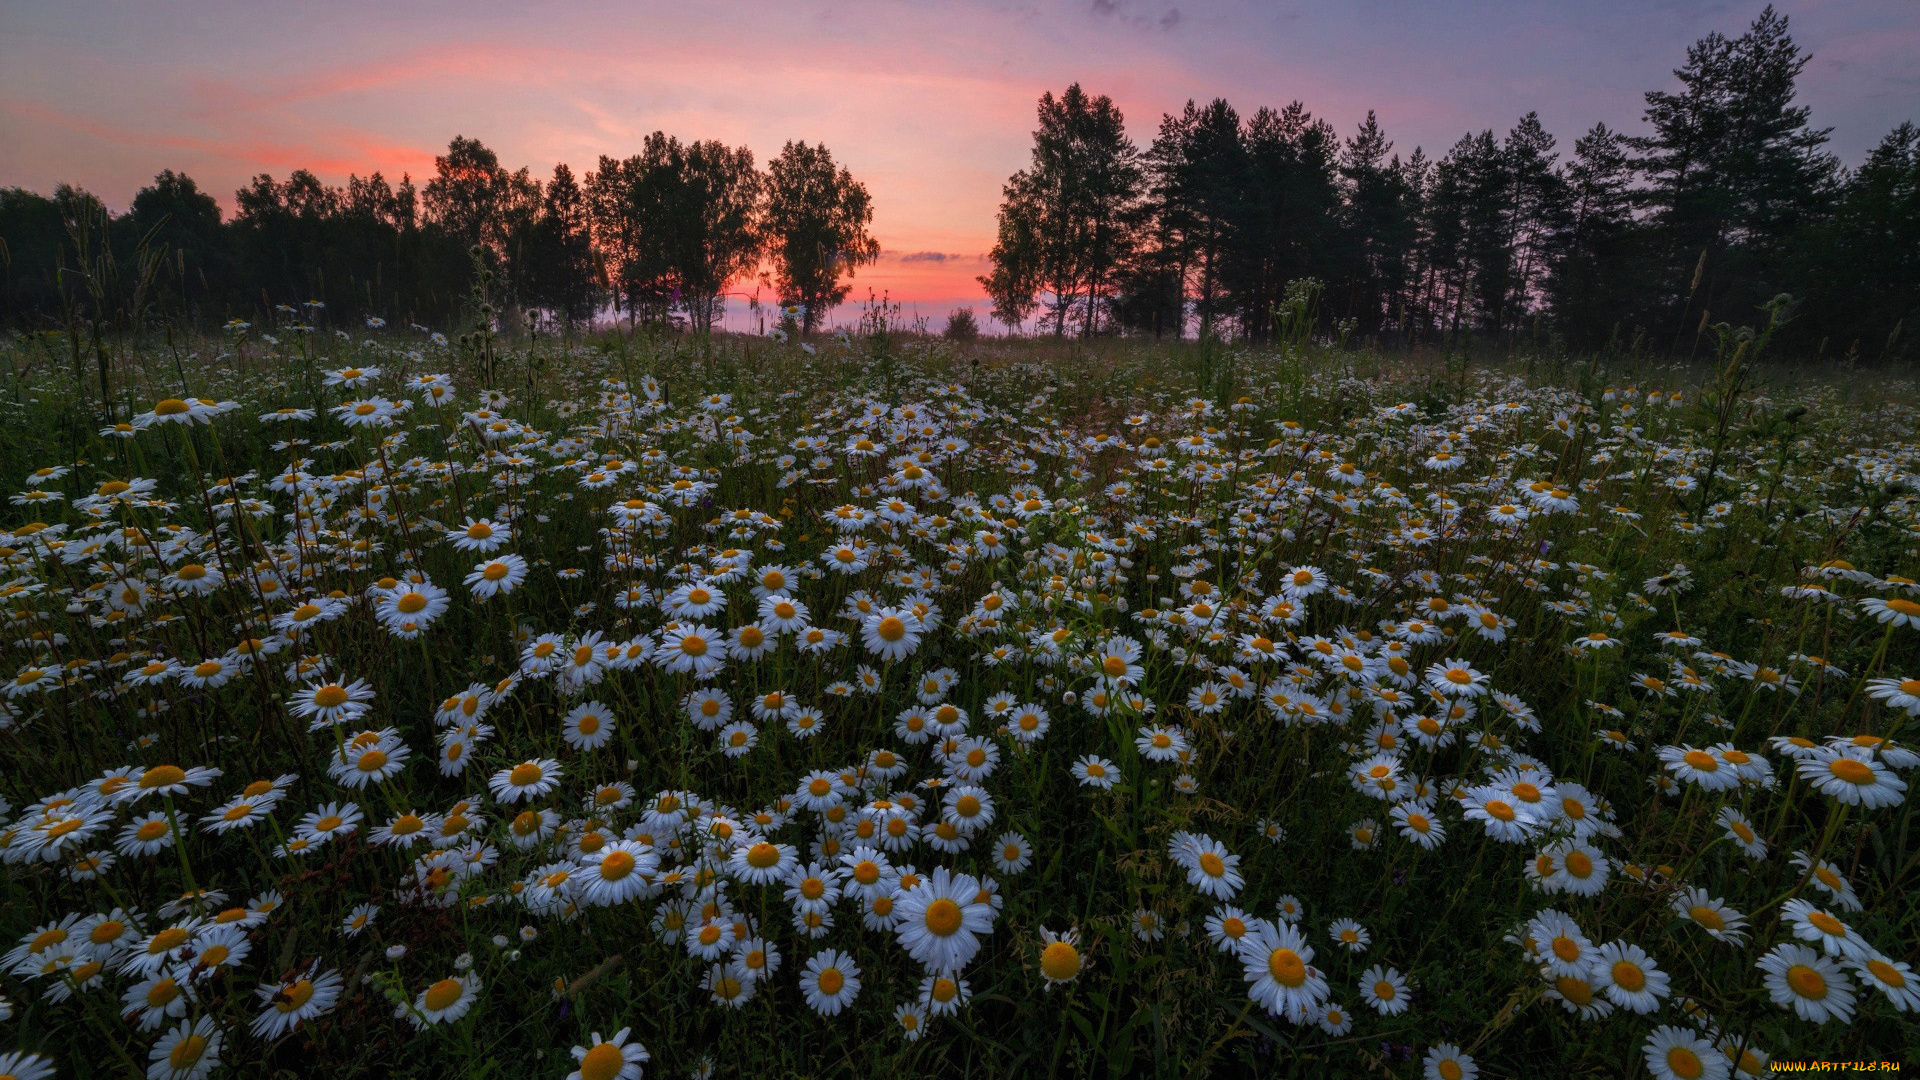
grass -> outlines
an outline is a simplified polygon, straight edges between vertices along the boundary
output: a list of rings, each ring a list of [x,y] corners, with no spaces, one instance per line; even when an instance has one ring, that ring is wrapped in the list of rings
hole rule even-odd
[[[73,1075],[125,1076],[178,1024],[220,1040],[193,1049],[236,1076],[566,1076],[595,1037],[629,1027],[652,1076],[1422,1076],[1432,1049],[1450,1043],[1488,1075],[1645,1076],[1648,1036],[1670,1024],[1779,1060],[1916,1058],[1913,1015],[1841,963],[1858,999],[1849,1019],[1815,1024],[1772,1002],[1758,961],[1793,938],[1790,901],[1830,910],[1887,960],[1913,960],[1920,937],[1906,739],[1919,706],[1869,683],[1920,677],[1920,626],[1880,622],[1865,601],[1920,600],[1912,387],[1765,368],[1742,351],[1694,367],[1536,356],[1494,362],[1283,347],[865,339],[796,346],[738,337],[502,341],[484,362],[415,331],[281,327],[115,346],[105,382],[57,338],[13,342],[0,417],[0,475],[11,495],[0,791],[8,801],[1,931],[22,944],[4,981],[17,1044]],[[724,866],[732,846],[764,837],[829,864],[877,798],[930,832],[890,860],[996,882],[991,931],[963,970],[965,1005],[933,1016],[910,951],[846,900],[818,939],[796,924],[782,887],[744,884]],[[722,632],[756,623],[755,580],[775,564],[839,648],[808,654],[793,636],[703,682],[648,661],[553,675],[524,660],[540,639],[658,645],[667,593],[706,580],[725,605],[697,620]],[[1544,908],[1566,912],[1591,942],[1636,944],[1671,981],[1652,1011],[1579,1017],[1517,942]],[[1241,956],[1208,941],[1208,916],[1279,922],[1283,897],[1305,909],[1298,926],[1346,1026],[1275,1014],[1252,997]],[[606,906],[528,903],[531,883],[621,832],[645,836],[660,864],[647,896]],[[759,931],[784,962],[740,1007],[718,1005],[684,939],[706,918]],[[188,944],[156,964],[193,992],[143,1029],[134,946],[76,942],[117,907],[148,933],[187,924]],[[1562,817],[1507,843],[1465,812],[1519,782],[1576,795],[1611,824],[1578,843]],[[981,778],[994,819],[940,851],[941,798],[974,746],[998,762]],[[275,985],[338,972],[339,1001],[282,1035],[253,1034]],[[826,947],[852,957],[862,989],[838,1016],[808,1009],[799,976]],[[1801,777],[1839,755],[1869,760],[1892,804],[1853,807]],[[938,618],[906,657],[886,663],[863,643],[862,624],[917,601]],[[758,743],[736,757],[683,706],[699,688],[723,689]],[[456,1022],[395,1016],[466,962],[482,989]],[[1661,758],[1721,744],[1749,754],[1746,780],[1712,790]],[[953,761],[901,734],[902,716],[947,704],[970,716]],[[378,618],[412,579],[448,590],[447,610],[408,638]],[[216,833],[204,823],[252,782],[297,774],[254,826]],[[314,684],[370,687],[365,715],[313,726],[293,706]],[[206,920],[272,893],[274,911],[242,920],[243,959],[209,967]],[[435,720],[450,695],[518,673],[473,734]],[[1691,887],[1745,915],[1744,941],[1720,942],[1673,905]],[[564,773],[550,794],[507,802],[488,778],[540,758]],[[1577,851],[1596,859],[1605,887],[1577,896],[1528,873]],[[524,584],[482,603],[463,579],[509,551],[528,562]],[[1220,843],[1244,881],[1226,901],[1204,894],[1195,837]],[[1040,965],[1044,932],[1077,932],[1078,978],[1050,987]],[[127,681],[150,664],[231,666],[225,685]],[[1410,792],[1446,838],[1430,851],[1396,829],[1390,808]],[[605,746],[570,746],[562,718],[587,701],[614,721]],[[1044,737],[1025,743],[989,711],[998,694],[1051,716]],[[1363,1002],[1375,964],[1401,974],[1412,1007],[1383,1016]],[[749,707],[777,689],[820,715],[805,738]],[[128,801],[163,766],[220,770],[204,787]],[[359,806],[359,828],[321,842],[299,823],[324,803]],[[446,838],[409,847],[373,843],[373,832],[412,811]],[[448,537],[472,518],[510,527],[499,553],[460,551]],[[1120,637],[1140,646],[1139,675],[1118,693],[1097,674]],[[845,776],[837,810],[794,805],[815,769]],[[1288,625],[1265,617],[1302,567],[1323,571]],[[1461,661],[1481,695],[1424,692],[1424,672]],[[412,409],[350,427],[334,407],[377,397]],[[228,403],[204,424],[157,419],[168,399]],[[1124,779],[1104,792],[1074,779],[1074,761],[1106,759]],[[287,631],[272,620],[327,596],[339,617]],[[1822,859],[1860,904],[1851,911],[1791,857]],[[367,746],[402,764],[382,780],[348,783]],[[1749,858],[1719,820],[1741,810],[1767,846]],[[1391,801],[1350,778],[1355,764],[1390,766]],[[836,507],[909,507],[849,532]],[[838,573],[830,551],[858,535],[868,569]],[[995,864],[1008,831],[1032,848],[1019,873]],[[1191,694],[1231,679],[1248,683],[1217,711]],[[635,805],[596,813],[587,801],[623,781]],[[1352,954],[1329,931],[1356,919],[1371,942]],[[121,832],[146,820],[161,847],[142,855]],[[608,512],[629,499],[658,508],[628,527]],[[919,1005],[923,1038],[906,1039],[895,1009]],[[874,752],[895,752],[906,771],[875,778]],[[213,568],[224,583],[200,595],[189,566]],[[695,813],[646,813],[672,791]],[[435,406],[418,380],[434,374],[452,393]],[[1151,761],[1154,729],[1185,752]],[[379,912],[356,934],[342,926],[364,904]],[[1830,750],[1830,735],[1891,740]],[[457,740],[464,770],[438,767]]]

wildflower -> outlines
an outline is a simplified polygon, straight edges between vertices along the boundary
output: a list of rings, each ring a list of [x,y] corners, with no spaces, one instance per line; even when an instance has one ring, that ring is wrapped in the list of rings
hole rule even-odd
[[[532,759],[495,773],[488,782],[496,799],[509,804],[546,795],[554,789],[562,775],[559,763],[551,759]]]
[[[1297,928],[1289,924],[1263,923],[1241,941],[1238,952],[1252,1000],[1275,1016],[1305,1016],[1325,999],[1328,989],[1325,979],[1311,964],[1314,952],[1304,941]]]
[[[197,1080],[210,1074],[221,1064],[219,1056],[223,1042],[223,1034],[211,1017],[203,1016],[191,1022],[183,1021],[161,1038],[149,1052],[150,1065],[147,1072],[148,1080]]]
[[[426,988],[410,1003],[403,1003],[397,1010],[398,1015],[407,1019],[418,1029],[459,1020],[471,1009],[482,985],[478,977],[470,972],[459,976],[440,979]]]
[[[1670,993],[1670,979],[1641,948],[1631,943],[1616,941],[1598,947],[1594,952],[1589,976],[1593,984],[1615,1005],[1640,1014],[1651,1013],[1659,1007],[1659,1001]]]
[[[1670,1025],[1660,1025],[1650,1034],[1643,1045],[1643,1057],[1649,1071],[1656,1080],[1727,1080],[1730,1069],[1728,1059],[1718,1051],[1711,1041],[1692,1029]]]
[[[936,972],[958,971],[980,948],[979,935],[992,932],[993,907],[980,901],[979,881],[969,875],[952,873],[945,868],[938,868],[921,885],[903,892],[896,900],[900,943],[917,962]]]
[[[1802,1019],[1817,1023],[1838,1020],[1844,1023],[1851,1019],[1854,1005],[1853,985],[1836,962],[1814,950],[1802,945],[1783,943],[1768,951],[1756,965],[1766,974],[1765,984],[1772,1002],[1784,1008],[1790,1008]]]
[[[848,954],[832,949],[827,949],[809,960],[800,978],[801,991],[808,1006],[822,1015],[836,1015],[849,1005],[861,989],[860,970]]]
[[[604,1039],[597,1031],[592,1033],[586,1045],[573,1047],[571,1053],[579,1067],[567,1076],[565,1080],[638,1080],[642,1075],[641,1064],[649,1060],[649,1053],[639,1042],[627,1042],[631,1028],[622,1028],[610,1038]]]

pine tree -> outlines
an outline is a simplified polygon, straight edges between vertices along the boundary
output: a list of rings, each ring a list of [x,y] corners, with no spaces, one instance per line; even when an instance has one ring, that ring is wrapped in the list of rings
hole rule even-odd
[[[1639,231],[1633,227],[1634,171],[1624,138],[1604,124],[1597,124],[1575,142],[1574,153],[1564,172],[1569,196],[1567,232],[1550,274],[1547,303],[1558,327],[1569,341],[1592,348],[1608,340],[1622,324],[1641,316],[1633,307],[1644,276],[1638,272]]]
[[[1393,146],[1370,109],[1365,120],[1343,145],[1338,167],[1344,190],[1343,226],[1346,272],[1338,290],[1347,298],[1339,306],[1350,312],[1362,334],[1376,334],[1405,307],[1415,241],[1414,196],[1406,171],[1398,157],[1387,157]]]
[[[1831,130],[1811,128],[1808,107],[1795,105],[1796,81],[1810,59],[1788,36],[1788,19],[1768,6],[1741,37],[1732,40],[1715,31],[1689,48],[1686,65],[1674,71],[1682,90],[1648,92],[1645,118],[1654,134],[1629,140],[1648,185],[1646,200],[1663,250],[1660,306],[1679,313],[1675,330],[1685,329],[1694,312],[1725,306],[1741,313],[1767,298],[1779,283],[1779,254],[1794,230],[1822,215],[1832,191],[1837,161],[1822,149]]]
[[[1341,145],[1330,123],[1315,119],[1298,100],[1279,110],[1261,107],[1246,123],[1243,138],[1248,166],[1222,273],[1242,335],[1261,340],[1271,331],[1271,318],[1292,280],[1315,277],[1325,281],[1337,258],[1341,209],[1336,167]]]
[[[1544,129],[1536,113],[1528,112],[1508,134],[1502,146],[1508,194],[1511,278],[1505,305],[1495,323],[1497,328],[1512,328],[1544,306],[1544,281],[1571,224],[1571,196],[1566,182],[1557,169],[1556,139]]]

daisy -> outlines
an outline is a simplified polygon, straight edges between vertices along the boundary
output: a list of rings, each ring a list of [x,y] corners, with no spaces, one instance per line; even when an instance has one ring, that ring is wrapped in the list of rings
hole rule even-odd
[[[368,928],[378,917],[380,910],[378,905],[368,903],[356,905],[342,921],[341,932],[345,935],[351,937],[358,935]]]
[[[576,706],[563,717],[563,741],[577,750],[593,750],[604,746],[611,740],[615,725],[611,710],[599,701],[589,701]]]
[[[1475,670],[1466,660],[1450,659],[1431,665],[1425,672],[1425,682],[1437,692],[1454,697],[1476,697],[1487,693],[1488,676]]]
[[[1653,959],[1636,945],[1621,941],[1613,941],[1594,949],[1589,979],[1615,1005],[1640,1014],[1653,1013],[1659,1006],[1659,1001],[1670,993],[1670,978],[1658,968]]]
[[[787,878],[784,899],[799,912],[814,914],[824,913],[840,900],[841,892],[839,874],[816,863],[809,863],[795,868]]]
[[[1792,1010],[1802,1019],[1816,1023],[1838,1020],[1845,1023],[1851,1020],[1855,1001],[1852,984],[1837,962],[1804,945],[1783,943],[1768,951],[1755,966],[1766,973],[1765,984],[1773,1003]]]
[[[1859,959],[1873,954],[1872,948],[1860,935],[1840,919],[1804,900],[1796,898],[1784,902],[1781,914],[1790,922],[1793,935],[1803,941],[1818,943],[1827,956],[1838,956]]]
[[[1481,822],[1490,837],[1499,841],[1512,843],[1523,842],[1543,826],[1532,805],[1515,799],[1502,788],[1486,786],[1469,789],[1462,802],[1467,818]]]
[[[681,625],[661,631],[661,639],[654,656],[655,662],[672,674],[689,673],[702,680],[711,678],[719,672],[727,657],[725,635],[701,624]]]
[[[758,937],[738,938],[734,945],[729,971],[742,980],[752,982],[767,978],[778,971],[782,960],[779,950],[765,939]]]
[[[1031,865],[1033,854],[1032,846],[1023,836],[1014,832],[1005,832],[996,839],[996,850],[993,860],[994,867],[1001,873],[1012,876],[1020,874]]]
[[[712,1001],[716,1004],[732,1008],[740,1008],[752,999],[756,991],[757,982],[743,980],[732,974],[726,966],[717,964],[709,968],[705,983]]]
[[[1726,831],[1725,835],[1751,859],[1764,859],[1767,849],[1766,841],[1760,838],[1749,819],[1737,810],[1726,806],[1718,814],[1717,821]]]
[[[1431,850],[1444,841],[1446,833],[1444,828],[1434,815],[1431,804],[1424,801],[1412,801],[1395,805],[1390,812],[1390,816],[1401,835],[1427,849]]]
[[[610,1039],[603,1040],[598,1032],[592,1032],[587,1046],[574,1046],[571,1053],[580,1066],[565,1080],[639,1080],[642,1074],[641,1064],[649,1059],[648,1051],[639,1042],[627,1043],[630,1028],[622,1028]]]
[[[552,759],[532,759],[495,773],[489,780],[489,786],[495,798],[509,804],[544,796],[553,790],[563,774],[558,762]]]
[[[52,1060],[40,1054],[17,1051],[0,1052],[0,1076],[11,1077],[15,1080],[55,1080],[56,1070]],[[11,1019],[11,1005],[7,1010]]]
[[[183,1021],[163,1036],[149,1052],[150,1065],[147,1072],[148,1080],[197,1080],[208,1075],[219,1066],[223,1035],[211,1017],[203,1016],[191,1023]]]
[[[447,611],[451,605],[447,592],[429,582],[397,584],[391,588],[377,591],[375,597],[375,614],[390,633],[412,632],[409,628],[425,628]]]
[[[1304,1016],[1324,1002],[1328,989],[1324,976],[1310,965],[1314,953],[1293,924],[1263,923],[1239,943],[1238,951],[1252,1000],[1275,1016]]]
[[[1149,761],[1177,761],[1183,752],[1189,750],[1189,746],[1183,734],[1176,729],[1162,726],[1147,726],[1139,729],[1135,744],[1137,751]]]
[[[476,973],[469,972],[459,976],[440,979],[426,988],[410,1003],[402,1003],[397,1010],[397,1015],[406,1018],[421,1030],[433,1025],[455,1022],[469,1012],[482,986]]]
[[[1354,1024],[1352,1014],[1334,1004],[1328,1004],[1323,1007],[1315,1021],[1322,1030],[1330,1035],[1339,1036],[1348,1033]]]
[[[124,826],[115,842],[115,848],[124,856],[148,856],[172,846],[177,838],[171,827],[168,815],[163,812],[154,812],[134,818]]]
[[[741,757],[751,751],[758,743],[758,729],[748,721],[737,721],[724,726],[718,733],[718,742],[723,754],[729,757]]]
[[[1073,982],[1085,968],[1085,959],[1079,947],[1079,934],[1077,929],[1071,929],[1061,934],[1047,928],[1041,927],[1042,946],[1039,961],[1039,968],[1048,990],[1055,986]]]
[[[259,986],[255,991],[264,1010],[252,1021],[251,1030],[257,1038],[276,1039],[295,1029],[300,1023],[314,1019],[331,1010],[338,1000],[344,986],[344,978],[336,971],[319,971],[317,964],[287,980]]]
[[[1072,771],[1075,778],[1083,785],[1104,790],[1111,790],[1121,779],[1120,771],[1108,760],[1092,755],[1085,755],[1075,761]]]
[[[1920,981],[1916,981],[1914,970],[1906,962],[1896,961],[1875,952],[1864,958],[1850,959],[1849,963],[1863,982],[1879,989],[1898,1012],[1920,1011]]]
[[[529,570],[527,562],[519,555],[507,553],[477,564],[462,580],[476,600],[484,601],[498,595],[512,592],[525,582]]]
[[[485,519],[476,520],[469,517],[462,526],[446,530],[446,538],[457,550],[485,554],[491,553],[512,540],[513,534],[512,526]]]
[[[1230,900],[1246,883],[1239,869],[1240,856],[1229,853],[1225,845],[1210,837],[1198,836],[1173,853],[1175,861],[1186,869],[1188,883],[1211,899],[1222,901]]]
[[[968,874],[955,874],[942,866],[916,887],[905,890],[896,897],[897,935],[908,954],[932,972],[952,972],[963,967],[980,948],[979,936],[993,932],[994,907],[983,900],[979,881]]]
[[[1405,977],[1395,969],[1381,965],[1376,965],[1367,969],[1360,977],[1360,988],[1363,999],[1381,1015],[1396,1015],[1409,1009],[1412,1002]]]
[[[1711,752],[1685,745],[1661,747],[1657,754],[1668,770],[1680,781],[1693,783],[1708,791],[1730,790],[1739,786],[1740,778],[1738,770]]]
[[[1475,1080],[1479,1075],[1479,1069],[1473,1058],[1452,1043],[1440,1043],[1429,1049],[1423,1060],[1423,1080]]]
[[[1866,690],[1869,697],[1884,702],[1888,708],[1905,712],[1910,716],[1920,717],[1920,678],[1889,678],[1870,679],[1866,684]]]
[[[138,1028],[143,1031],[159,1028],[169,1020],[181,1018],[196,998],[188,968],[181,964],[163,973],[155,974],[130,986],[122,995],[123,1011],[138,1018]]]
[[[868,651],[888,662],[900,660],[912,654],[919,646],[924,629],[920,620],[910,612],[903,609],[886,608],[875,611],[864,619],[861,630],[862,639]]]
[[[146,769],[131,783],[117,789],[114,795],[116,800],[127,803],[138,802],[151,795],[174,796],[186,795],[194,787],[206,787],[223,773],[220,769],[201,766],[183,768],[168,764]]]
[[[1869,597],[1858,600],[1859,606],[1881,623],[1920,629],[1920,603],[1904,597],[1888,598]]]
[[[1848,745],[1837,747],[1818,747],[1797,762],[1796,768],[1800,777],[1810,782],[1815,789],[1847,805],[1859,805],[1870,809],[1897,805],[1902,802],[1907,785],[1876,759],[1870,751]]]
[[[363,818],[363,812],[356,803],[329,802],[304,815],[296,828],[296,837],[317,844],[354,832]]]
[[[1704,888],[1689,887],[1681,890],[1672,897],[1671,904],[1676,914],[1691,921],[1717,940],[1737,946],[1744,945],[1746,940],[1746,918],[1721,900],[1713,898]]]
[[[910,1042],[916,1042],[924,1035],[926,1020],[926,1012],[921,1006],[911,1003],[903,1003],[894,1010],[893,1019],[903,1038]]]
[[[1730,1070],[1730,1060],[1715,1047],[1711,1041],[1692,1029],[1670,1025],[1661,1025],[1651,1033],[1643,1045],[1643,1057],[1649,1071],[1657,1080],[1727,1080]]]
[[[830,1016],[838,1014],[852,1002],[861,988],[860,971],[850,955],[833,949],[827,949],[809,960],[800,977],[800,986],[807,1005],[819,1014]]]
[[[789,845],[760,840],[753,843],[740,845],[734,848],[726,863],[727,872],[743,884],[762,885],[784,880],[791,876],[798,863],[797,851]],[[884,856],[878,861],[884,865]]]
[[[1363,925],[1353,919],[1339,919],[1329,926],[1329,934],[1335,943],[1356,954],[1365,952],[1371,941],[1369,933]]]

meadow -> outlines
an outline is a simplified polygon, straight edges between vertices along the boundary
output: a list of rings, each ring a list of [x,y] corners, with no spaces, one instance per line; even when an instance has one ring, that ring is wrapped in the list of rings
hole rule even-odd
[[[1382,355],[1290,334],[1271,344],[967,341],[884,333],[787,341],[728,335],[459,338],[292,309],[215,334],[87,344],[48,334],[1,345],[0,476],[8,501],[0,543],[0,765],[5,1076],[342,1077],[1032,1076],[1737,1077],[1812,1061],[1920,1061],[1920,912],[1911,784],[1920,694],[1920,413],[1912,385],[1886,372],[1806,371],[1765,356],[1766,335],[1727,331],[1691,364],[1618,357]]]

